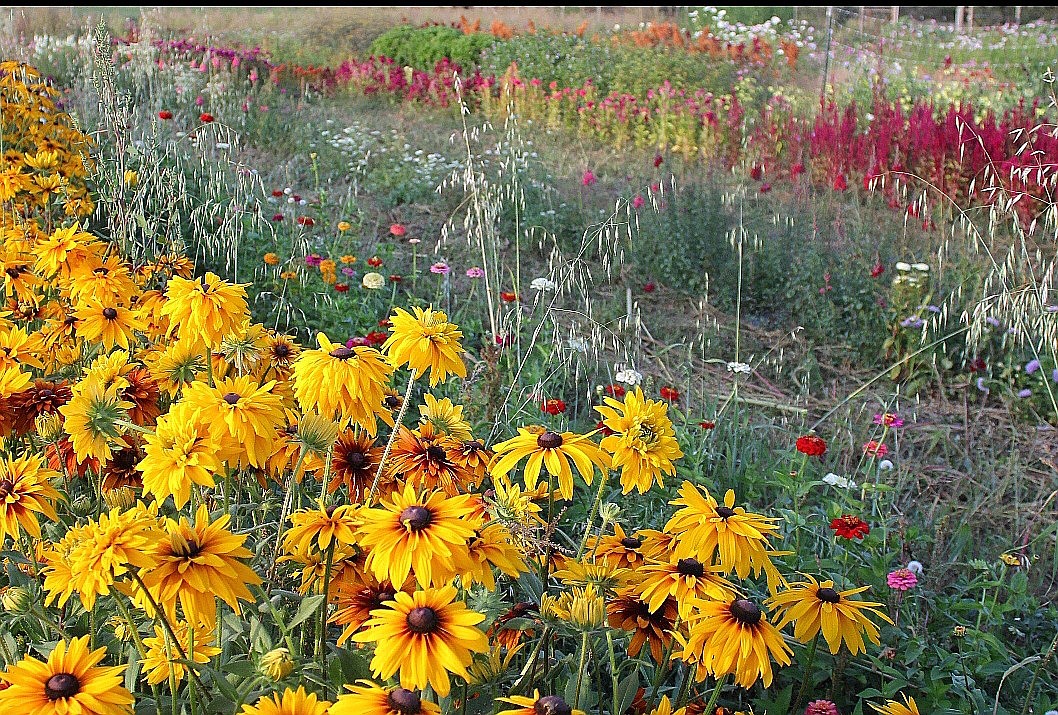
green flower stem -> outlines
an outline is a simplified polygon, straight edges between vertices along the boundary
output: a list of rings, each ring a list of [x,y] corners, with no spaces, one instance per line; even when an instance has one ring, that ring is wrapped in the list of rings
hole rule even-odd
[[[791,712],[796,712],[798,707],[806,693],[811,676],[812,669],[819,641],[821,636],[821,631],[813,639],[809,648],[809,652],[800,686],[792,707]]]
[[[715,687],[711,695],[708,703],[702,713],[710,713],[714,711],[714,708],[719,698],[721,690],[727,679],[727,674],[718,679]],[[790,711],[795,713],[795,708]],[[687,677],[691,677],[689,673]]]
[[[572,706],[574,710],[579,708],[583,677],[587,660],[589,635],[586,630],[582,635],[576,689]]]

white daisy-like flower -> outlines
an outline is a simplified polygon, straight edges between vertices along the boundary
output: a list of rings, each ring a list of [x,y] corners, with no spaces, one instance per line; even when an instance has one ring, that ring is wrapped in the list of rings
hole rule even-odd
[[[740,373],[749,374],[752,370],[751,366],[745,363],[731,361],[726,364],[728,371],[734,373]]]
[[[531,289],[539,291],[550,292],[556,291],[558,287],[557,283],[545,277],[539,277],[532,280],[530,287]]]
[[[930,268],[928,264],[922,263],[914,263],[911,267],[915,270],[922,272],[929,272]]]
[[[643,379],[643,375],[637,371],[631,368],[616,371],[615,380],[622,383],[627,384],[631,386],[635,386],[641,383]]]

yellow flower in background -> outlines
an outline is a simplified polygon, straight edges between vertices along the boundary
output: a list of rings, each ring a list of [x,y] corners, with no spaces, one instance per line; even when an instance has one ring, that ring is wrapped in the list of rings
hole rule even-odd
[[[167,681],[171,673],[177,684],[187,676],[187,666],[179,661],[182,657],[180,651],[172,641],[162,626],[155,625],[155,637],[144,638],[143,643],[147,648],[146,658],[141,660],[149,684],[156,685]],[[198,663],[208,663],[211,658],[223,650],[210,645],[213,635],[210,630],[200,625],[191,628],[188,623],[181,622],[174,625],[176,639],[188,660]]]
[[[247,586],[261,583],[260,577],[241,560],[253,557],[253,553],[242,546],[248,536],[234,534],[226,529],[231,517],[225,513],[212,522],[205,504],[197,509],[193,526],[184,516],[178,521],[165,519],[165,536],[160,540],[157,566],[142,575],[144,583],[171,619],[175,617],[178,602],[187,621],[212,627],[216,620],[216,599],[221,599],[237,614],[241,613],[239,601],[255,602]]]
[[[347,231],[351,228],[351,224],[345,220],[338,222],[337,227],[339,231],[343,233]]]
[[[264,255],[263,260],[265,264],[272,266],[278,265],[280,262],[280,258],[277,254],[273,252],[269,252]]]
[[[583,710],[574,710],[562,697],[555,695],[549,695],[541,696],[539,690],[534,690],[533,697],[515,695],[498,698],[497,701],[519,706],[515,708],[499,711],[496,715],[585,715]]]
[[[306,692],[303,686],[299,686],[297,690],[286,689],[281,693],[274,693],[269,696],[260,698],[255,705],[244,704],[239,715],[328,715],[331,705],[330,701],[319,699],[316,694]]]
[[[679,459],[683,454],[675,438],[675,432],[667,414],[668,405],[663,402],[645,399],[640,387],[633,391],[628,392],[623,402],[609,397],[604,398],[605,405],[594,408],[602,415],[604,425],[614,433],[602,438],[600,446],[613,455],[612,468],[620,471],[623,494],[627,494],[634,488],[645,494],[656,481],[659,486],[664,486],[663,475],[675,475],[674,460]]]
[[[905,694],[903,704],[895,700],[890,700],[881,706],[870,704],[873,709],[882,715],[921,715],[914,698]]]
[[[170,279],[166,291],[167,301],[161,312],[170,319],[169,337],[179,328],[181,338],[204,348],[216,347],[226,335],[240,327],[248,317],[245,288],[242,284],[229,283],[209,271],[199,280],[188,280],[175,276]]]
[[[195,418],[194,407],[188,404],[174,404],[169,413],[159,418],[154,434],[144,435],[145,444],[145,456],[138,466],[143,475],[143,489],[161,502],[172,495],[176,508],[181,508],[189,501],[192,483],[212,489],[215,485],[214,475],[221,469],[221,462],[217,455],[217,447],[210,435],[210,425]]]
[[[123,177],[125,185],[130,187],[134,187],[138,185],[139,176],[137,172],[133,170],[125,170]]]
[[[377,350],[363,346],[353,348],[333,344],[322,331],[318,334],[319,350],[303,350],[293,368],[294,393],[303,411],[313,411],[330,418],[353,421],[373,436],[377,433],[377,418],[381,416],[388,418],[388,411],[384,408],[385,391],[393,368]]]
[[[17,458],[7,456],[0,460],[0,546],[9,535],[17,543],[22,530],[35,539],[42,538],[37,516],[39,514],[53,521],[57,520],[54,504],[61,496],[50,484],[50,480],[59,476],[57,472],[43,467],[43,459],[40,455],[26,454]]]
[[[519,427],[517,436],[494,446],[495,457],[490,472],[494,479],[504,477],[523,459],[528,458],[524,470],[524,481],[529,490],[535,490],[542,467],[546,467],[547,472],[558,479],[560,493],[564,499],[571,500],[573,495],[573,475],[571,462],[586,483],[591,486],[596,468],[604,472],[610,467],[610,456],[589,439],[594,432],[582,436],[571,432],[558,433],[541,429],[534,430]]]
[[[211,436],[218,449],[218,456],[223,461],[259,467],[264,465],[273,452],[277,427],[286,421],[281,398],[272,392],[275,381],[260,385],[251,376],[216,380],[216,388],[201,382],[192,383],[185,391],[184,403],[196,409],[194,419],[209,425]]]
[[[564,621],[568,623],[578,630],[590,631],[599,628],[602,624],[606,615],[605,601],[599,591],[593,583],[583,587],[575,586],[571,590],[563,591],[557,598],[545,595],[540,607],[541,615]]]
[[[347,265],[355,263],[358,260],[356,256],[349,254],[345,254],[340,257],[340,262]]]
[[[449,672],[466,679],[474,653],[488,652],[488,642],[485,634],[475,626],[486,619],[484,615],[467,609],[464,603],[456,600],[457,590],[450,585],[439,588],[430,588],[413,593],[397,592],[393,599],[372,613],[372,617],[352,639],[359,643],[375,643],[375,650],[370,666],[376,677],[387,679],[398,673],[401,687],[420,689],[430,685],[443,698],[451,691]]]
[[[400,687],[384,688],[367,680],[360,680],[357,685],[346,686],[351,692],[342,694],[329,711],[329,715],[440,715],[440,709],[435,703],[422,699],[420,693]]]
[[[708,675],[718,679],[729,674],[734,674],[736,682],[747,690],[759,679],[767,689],[773,681],[772,660],[781,665],[790,665],[792,652],[777,629],[769,623],[758,605],[750,600],[738,598],[732,601],[697,601],[689,622],[689,637],[678,633],[673,634],[683,649],[676,655],[690,665],[697,664],[696,681],[701,683]]]
[[[177,340],[162,351],[146,359],[151,376],[165,392],[174,397],[183,389],[195,382],[198,375],[206,371],[207,367],[205,357],[196,345],[191,342]]]
[[[856,600],[849,597],[868,590],[867,586],[840,592],[834,589],[833,581],[817,582],[813,577],[806,575],[807,582],[793,584],[786,590],[772,597],[766,602],[768,606],[779,611],[782,617],[776,627],[781,629],[790,622],[795,622],[794,637],[805,644],[822,633],[832,653],[837,655],[843,640],[853,655],[866,652],[863,636],[865,634],[875,645],[880,645],[878,627],[868,618],[869,613],[891,624],[889,617],[877,609],[884,604]]]
[[[356,531],[359,524],[356,507],[351,505],[325,506],[321,500],[317,509],[299,510],[289,517],[292,524],[286,531],[283,541],[283,550],[289,553],[300,551],[305,552],[315,549],[325,553],[331,546],[351,546],[357,544]]]
[[[103,667],[98,665],[107,655],[106,647],[89,650],[89,636],[84,636],[70,641],[60,641],[45,662],[29,656],[9,666],[1,677],[10,686],[0,691],[0,707],[13,713],[39,715],[131,715],[134,699],[131,693],[122,686],[122,675],[126,666]]]
[[[514,580],[519,574],[527,570],[522,554],[509,530],[500,523],[490,522],[481,528],[468,544],[468,560],[461,573],[464,583],[480,582],[490,591],[496,590],[496,583],[493,571],[493,566]]]
[[[448,398],[437,400],[431,393],[426,393],[423,397],[425,404],[419,406],[420,424],[430,424],[436,431],[461,441],[467,441],[473,438],[470,426],[463,418],[463,405],[456,405]]]
[[[770,559],[782,554],[772,549],[769,539],[778,534],[777,519],[756,514],[734,506],[735,498],[733,490],[726,491],[723,504],[719,504],[707,491],[703,494],[690,481],[685,481],[680,488],[680,497],[669,503],[683,507],[667,521],[664,531],[678,536],[675,549],[677,556],[693,556],[703,563],[713,563],[716,558],[724,573],[736,572],[740,579],[746,579],[751,572],[758,577],[762,570],[767,576],[769,588],[773,594],[784,580]]]
[[[430,370],[430,385],[434,386],[445,381],[449,373],[462,377],[466,377],[466,366],[460,356],[464,351],[459,342],[463,336],[456,325],[448,322],[446,314],[442,311],[436,311],[430,308],[424,309],[414,306],[414,316],[398,306],[390,318],[392,334],[381,347],[396,367],[407,366],[413,370],[417,376],[423,376]]]
[[[122,431],[116,423],[129,420],[128,410],[134,405],[121,397],[122,385],[116,383],[104,388],[99,380],[86,378],[72,387],[73,396],[70,401],[58,409],[64,418],[64,430],[70,435],[74,450],[79,460],[94,458],[104,462],[112,458],[112,444],[123,448],[129,446],[121,437]]]
[[[285,271],[280,274],[280,278],[284,280],[291,280],[296,279],[298,275],[296,271]]]

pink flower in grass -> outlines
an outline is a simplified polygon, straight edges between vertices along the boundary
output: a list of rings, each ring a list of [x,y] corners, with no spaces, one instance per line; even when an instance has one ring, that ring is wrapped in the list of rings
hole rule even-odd
[[[586,187],[593,186],[597,180],[595,176],[592,171],[589,169],[584,172],[582,179],[582,185]]]
[[[834,703],[828,700],[818,700],[809,703],[804,711],[804,715],[840,715],[839,711]]]
[[[863,451],[866,455],[880,458],[886,456],[888,453],[888,447],[884,443],[880,443],[874,440],[871,440],[863,445]]]
[[[887,583],[890,588],[901,591],[907,591],[915,587],[918,583],[918,578],[914,572],[906,568],[901,568],[890,572],[887,576]]]

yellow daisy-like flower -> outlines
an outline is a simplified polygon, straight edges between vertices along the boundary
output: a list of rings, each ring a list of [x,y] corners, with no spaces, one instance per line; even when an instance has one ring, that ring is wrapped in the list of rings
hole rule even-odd
[[[131,715],[134,698],[121,684],[125,666],[103,667],[97,666],[106,656],[106,647],[89,651],[89,636],[84,636],[70,641],[60,641],[45,662],[29,656],[12,665],[3,673],[2,679],[10,686],[0,691],[0,708],[10,712],[31,715]]]
[[[672,424],[667,415],[668,405],[663,402],[645,399],[640,387],[633,391],[627,392],[623,403],[609,397],[604,398],[605,405],[594,408],[602,415],[604,425],[614,433],[603,438],[600,446],[613,455],[612,469],[619,469],[623,493],[627,494],[634,488],[645,494],[656,480],[658,486],[663,486],[663,476],[676,474],[673,461],[684,456],[676,440]]]
[[[170,618],[175,618],[177,602],[181,605],[185,619],[192,623],[213,626],[216,619],[216,599],[220,598],[232,608],[236,614],[240,613],[239,600],[254,601],[247,584],[261,584],[260,576],[240,560],[252,557],[252,553],[242,546],[247,536],[234,534],[226,529],[231,517],[226,514],[211,522],[206,506],[202,505],[197,509],[195,525],[191,525],[184,516],[178,522],[167,518],[164,526],[168,537],[162,539],[158,551],[158,566],[142,575],[144,583]]]
[[[366,566],[378,580],[387,580],[396,585],[403,585],[411,572],[422,587],[446,583],[469,558],[468,543],[481,523],[480,517],[475,516],[478,507],[475,497],[469,495],[447,496],[440,491],[418,493],[411,484],[393,494],[391,501],[383,501],[380,508],[361,509],[360,545],[368,551]]]
[[[677,656],[689,664],[697,664],[696,679],[700,683],[709,675],[718,678],[733,673],[737,683],[748,690],[759,678],[769,688],[773,679],[772,659],[781,665],[790,665],[792,652],[777,629],[767,621],[759,606],[750,600],[739,598],[732,601],[698,601],[695,605],[696,612],[691,617],[688,638],[676,632],[675,637],[683,649]]]
[[[287,553],[305,552],[315,549],[325,553],[332,545],[339,546],[352,546],[356,544],[356,531],[359,524],[356,507],[351,505],[342,505],[331,507],[324,506],[321,499],[318,509],[302,510],[290,515],[291,526],[284,535],[283,548]]]
[[[143,475],[143,486],[145,491],[153,495],[160,501],[171,495],[177,508],[182,508],[190,499],[191,484],[196,484],[208,488],[215,487],[214,474],[221,469],[221,462],[217,455],[217,447],[210,435],[210,425],[195,418],[195,409],[192,405],[180,403],[173,406],[169,413],[159,419],[154,434],[145,435],[145,456],[138,466]]]
[[[483,653],[488,650],[487,637],[476,625],[485,619],[484,615],[467,609],[463,603],[456,600],[457,591],[452,585],[418,591],[412,594],[397,592],[394,599],[372,613],[363,631],[353,636],[353,640],[360,643],[375,643],[375,651],[370,666],[375,676],[386,679],[399,672],[400,687],[420,689],[430,685],[442,698],[450,693],[449,672],[466,679],[475,652]]]
[[[0,460],[0,546],[9,534],[17,542],[22,530],[38,540],[42,535],[37,518],[38,513],[53,521],[57,519],[54,502],[60,499],[59,493],[50,485],[49,480],[58,476],[57,472],[43,467],[43,458],[38,455],[25,455],[15,459],[9,456]]]
[[[680,618],[686,619],[690,614],[695,598],[728,601],[734,596],[734,586],[719,575],[723,568],[716,566],[710,567],[693,558],[673,558],[670,562],[650,564],[637,570],[643,576],[637,588],[643,600],[647,602],[652,612],[660,609],[670,595],[674,597],[678,605]]]
[[[664,531],[677,536],[675,551],[678,556],[693,556],[704,563],[713,563],[715,557],[725,573],[735,572],[741,580],[747,578],[751,570],[756,577],[762,570],[767,576],[769,588],[773,594],[784,580],[770,559],[781,554],[771,548],[769,539],[778,534],[777,519],[748,512],[742,507],[734,507],[735,497],[733,490],[727,490],[722,506],[707,491],[703,494],[688,480],[680,487],[680,498],[669,503],[682,506],[667,522]]]
[[[781,629],[790,622],[795,622],[794,637],[803,643],[807,643],[821,632],[833,654],[837,654],[843,640],[853,655],[866,651],[863,636],[864,632],[875,645],[880,645],[879,629],[868,617],[868,612],[892,624],[888,616],[876,609],[883,604],[856,600],[848,597],[869,590],[867,586],[839,592],[835,590],[833,581],[818,582],[812,577],[806,575],[807,582],[790,585],[789,589],[770,598],[766,604],[771,608],[777,608],[783,617],[776,627]]]
[[[70,436],[79,462],[93,457],[103,462],[109,461],[113,455],[111,444],[124,448],[130,446],[120,437],[121,433],[117,421],[130,419],[127,411],[133,407],[133,403],[123,399],[121,393],[122,385],[115,383],[105,388],[98,380],[86,378],[72,388],[73,395],[70,401],[58,409],[64,418],[64,429]]]
[[[142,660],[148,683],[154,685],[167,681],[171,673],[176,682],[180,682],[187,676],[187,666],[181,662],[180,648],[190,661],[197,663],[208,663],[211,658],[223,650],[210,645],[212,634],[208,629],[200,625],[191,628],[189,624],[181,622],[175,625],[174,629],[180,649],[172,642],[162,626],[155,625],[155,637],[144,638],[143,643],[147,648],[146,658]]]
[[[260,698],[255,705],[243,705],[239,715],[328,715],[331,707],[330,701],[320,699],[313,693],[307,693],[302,685],[297,690],[285,689],[282,694],[274,693],[270,696]]]
[[[160,311],[171,320],[167,335],[171,336],[178,327],[181,338],[200,347],[209,348],[216,347],[227,334],[239,328],[248,317],[245,289],[243,285],[227,283],[210,271],[199,280],[188,280],[175,276],[169,280],[166,292],[167,301]]]
[[[185,392],[184,403],[196,409],[196,419],[210,426],[211,437],[218,447],[218,457],[224,461],[262,467],[273,452],[276,438],[276,428],[285,421],[282,398],[272,392],[275,381],[260,385],[250,376],[216,380],[216,388],[201,382],[192,383]]]
[[[529,490],[535,489],[542,467],[558,479],[560,493],[564,499],[571,500],[573,493],[573,475],[570,462],[574,465],[587,485],[591,485],[596,468],[605,472],[611,465],[610,456],[590,440],[594,432],[582,436],[571,432],[559,433],[520,427],[518,436],[495,445],[495,458],[490,471],[494,479],[506,476],[522,459],[529,457],[524,469],[524,481]]]
[[[454,405],[448,397],[438,400],[431,394],[427,393],[423,396],[425,404],[419,406],[420,424],[430,424],[437,433],[443,434],[460,441],[469,441],[473,438],[470,426],[463,418],[463,405]]]
[[[501,697],[496,701],[519,706],[515,708],[500,711],[495,715],[584,715],[584,711],[573,709],[562,697],[555,695],[541,696],[538,690],[534,690],[532,697],[514,695],[509,697]]]
[[[314,411],[323,416],[353,421],[373,436],[377,433],[377,417],[390,421],[388,410],[384,407],[385,391],[393,368],[377,350],[363,346],[352,348],[331,343],[325,334],[318,333],[320,349],[303,351],[294,366],[293,375],[295,396],[304,411]]]
[[[419,692],[399,687],[385,689],[367,680],[360,680],[357,685],[346,686],[352,692],[341,695],[330,710],[329,715],[440,715],[440,708],[434,703],[422,699]]]
[[[128,349],[136,331],[146,331],[146,325],[129,309],[116,304],[111,306],[95,301],[90,301],[81,305],[75,312],[78,323],[77,328],[78,335],[89,342],[101,342],[106,350],[110,350],[117,346]]]
[[[432,387],[446,380],[449,373],[462,377],[466,377],[466,366],[460,355],[464,351],[459,342],[463,336],[456,325],[448,322],[447,315],[442,311],[436,311],[431,308],[423,309],[413,305],[414,316],[398,306],[390,318],[392,334],[381,347],[397,367],[407,365],[420,377],[430,370],[430,383]]]
[[[500,523],[490,522],[481,528],[468,544],[469,559],[463,570],[462,575],[466,584],[476,581],[483,584],[490,592],[496,589],[496,583],[493,571],[493,566],[513,579],[526,570],[526,566],[522,554],[515,544],[513,538],[507,528]]]
[[[904,702],[902,703],[895,700],[890,700],[881,706],[870,704],[874,710],[882,715],[921,715],[914,698],[903,694]]]
[[[151,377],[158,383],[160,388],[171,396],[176,396],[179,391],[195,382],[198,375],[208,370],[206,360],[200,349],[191,342],[177,340],[147,362]]]

